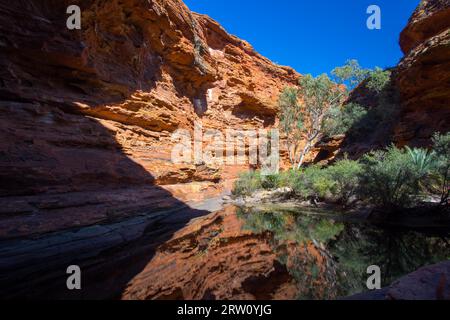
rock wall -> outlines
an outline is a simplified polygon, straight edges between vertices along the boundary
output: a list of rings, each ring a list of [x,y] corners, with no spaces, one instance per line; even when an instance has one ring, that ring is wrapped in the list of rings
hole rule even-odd
[[[398,66],[397,85],[401,94],[402,106],[399,122],[395,129],[394,139],[399,145],[410,144],[422,146],[429,144],[429,139],[435,131],[446,132],[450,130],[450,0],[424,0],[417,8],[410,19],[408,24],[401,34],[400,39],[400,44],[405,56]]]
[[[215,22],[207,17],[191,13],[181,1],[77,1],[82,9],[82,31],[70,31],[65,26],[67,16],[65,10],[70,1],[20,1],[1,5],[2,18],[1,85],[0,89],[6,126],[11,127],[9,135],[13,134],[21,141],[26,132],[17,133],[12,118],[16,115],[21,122],[40,122],[27,134],[37,140],[63,140],[62,134],[42,138],[35,132],[47,125],[46,132],[58,126],[69,133],[74,132],[70,141],[51,141],[53,150],[55,146],[80,146],[78,139],[84,139],[91,149],[111,148],[111,143],[94,137],[103,133],[112,138],[120,149],[153,176],[159,184],[193,180],[198,171],[195,167],[178,168],[169,163],[170,133],[179,128],[192,128],[194,120],[202,120],[205,128],[251,128],[267,126],[275,123],[276,103],[279,92],[286,84],[294,83],[299,76],[292,69],[276,66],[255,52],[249,44],[228,34]],[[9,185],[8,192],[23,193],[34,185],[32,178],[40,185],[46,185],[45,181],[61,184],[49,175],[48,171],[37,173],[39,166],[35,163],[23,166],[20,170],[35,170],[17,180],[14,172],[22,149],[34,148],[37,142],[32,142],[20,149],[3,162],[2,178],[18,181],[14,192]],[[97,123],[100,130],[84,128],[85,134],[76,131],[79,124],[69,128],[73,121]],[[60,170],[68,165],[62,163],[53,170]],[[78,169],[71,170],[71,175],[79,174]],[[105,173],[110,176],[117,175],[116,171]],[[135,179],[136,174],[130,175],[130,179]],[[97,172],[82,172],[87,175]]]
[[[81,264],[88,277],[100,277],[83,297],[110,297],[117,294],[140,266],[140,260],[151,256],[157,245],[194,217],[206,214],[230,186],[230,181],[242,167],[221,168],[198,164],[173,164],[171,160],[172,134],[178,127],[192,130],[194,121],[201,120],[205,129],[254,129],[275,126],[278,94],[285,85],[295,84],[299,75],[292,69],[275,65],[257,53],[248,43],[228,34],[218,23],[205,16],[193,13],[179,0],[96,0],[19,0],[0,3],[0,133],[0,297],[54,295],[65,290],[65,269],[69,263]],[[69,4],[80,5],[82,15],[81,30],[68,30],[66,9]]]
[[[197,181],[217,181],[221,179],[221,172],[216,168],[194,165],[174,165],[170,160],[171,142],[170,133],[179,128],[192,129],[194,121],[201,120],[205,128],[227,128],[244,129],[274,126],[278,94],[283,87],[296,81],[298,74],[290,68],[277,66],[255,52],[249,44],[225,32],[221,26],[208,17],[192,13],[181,1],[48,1],[18,1],[0,4],[1,70],[0,86],[1,108],[1,192],[2,196],[14,196],[102,189],[107,186],[116,187],[133,184],[155,184],[164,185]],[[68,3],[81,5],[82,13],[82,29],[71,31],[65,27],[67,15],[65,11]]]

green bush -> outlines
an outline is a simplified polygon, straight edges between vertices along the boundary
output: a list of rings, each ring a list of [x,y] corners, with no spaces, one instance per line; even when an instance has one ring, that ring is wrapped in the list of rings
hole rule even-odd
[[[404,150],[399,149],[392,145],[384,151],[377,151],[364,155],[361,160],[362,167],[361,169],[358,194],[363,199],[367,199],[375,205],[390,209],[403,208],[413,205],[416,201],[420,192],[417,187],[420,178],[415,165],[410,155]]]
[[[450,193],[450,131],[445,134],[436,133],[433,137],[433,147],[435,154],[435,160],[433,170],[433,175],[435,183],[437,186],[435,193],[439,194],[441,198],[441,204],[449,206],[448,204]]]
[[[257,190],[262,188],[262,182],[261,175],[259,171],[250,171],[240,174],[237,180],[234,185],[232,193],[235,195],[250,195]]]
[[[356,195],[359,184],[359,176],[362,172],[362,168],[361,164],[357,161],[350,160],[345,158],[345,159],[338,161],[332,166],[327,169],[329,177],[334,181],[334,184],[331,191],[334,198],[345,206],[348,205],[352,198]]]
[[[375,92],[379,93],[383,91],[388,85],[391,79],[391,71],[387,70],[384,70],[378,67],[374,67],[376,68],[370,72],[369,75],[367,82],[367,88]]]
[[[250,195],[256,191],[262,189],[269,190],[279,188],[282,184],[282,178],[281,174],[266,175],[262,175],[258,169],[254,171],[250,171],[240,174],[237,180],[234,185],[232,193],[235,195]]]
[[[441,158],[446,162],[450,161],[450,132],[443,134],[437,132],[437,133],[434,134],[432,139],[433,143],[433,149],[439,157],[443,157]]]
[[[280,175],[276,174],[271,174],[273,175],[269,175],[261,176],[261,187],[264,189],[270,190],[271,189],[275,189],[279,187],[280,185]]]
[[[300,196],[304,199],[313,198],[319,198],[323,199],[329,196],[334,185],[334,183],[331,178],[327,170],[322,168],[317,165],[312,165],[302,170],[298,176],[298,178],[294,180],[293,189],[296,194]]]
[[[346,205],[348,204],[351,198],[355,196],[358,184],[358,177],[362,169],[360,164],[356,161],[344,159],[337,162],[333,165],[329,167],[323,167],[316,165],[310,166],[300,171],[290,171],[283,173],[284,177],[280,179],[282,185],[292,187],[296,195],[305,200],[310,198],[319,199],[326,199],[336,201]]]
[[[278,183],[279,181],[279,187],[286,187],[293,188],[293,187],[300,175],[300,171],[291,169],[289,170],[283,171],[279,173],[279,178]]]
[[[407,145],[405,148],[409,155],[413,165],[417,171],[416,172],[420,180],[425,180],[432,171],[432,168],[435,167],[436,155],[434,151],[429,151],[425,149],[417,148],[410,149]]]

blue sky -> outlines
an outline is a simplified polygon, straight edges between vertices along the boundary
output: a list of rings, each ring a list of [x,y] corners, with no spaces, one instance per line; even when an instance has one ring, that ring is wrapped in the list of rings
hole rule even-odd
[[[399,35],[420,0],[231,0],[183,0],[192,11],[208,15],[219,22],[228,32],[248,41],[258,52],[279,64],[291,66],[301,73],[311,73],[315,75],[331,71],[334,67],[343,65],[347,59],[356,58],[364,68],[395,66],[403,55],[398,44]],[[369,16],[366,12],[368,5],[377,4],[381,9],[382,30],[368,30],[365,22]]]

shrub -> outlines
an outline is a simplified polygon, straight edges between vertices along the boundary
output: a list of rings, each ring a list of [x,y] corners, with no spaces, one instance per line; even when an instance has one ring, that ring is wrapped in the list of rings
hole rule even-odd
[[[250,195],[256,191],[262,189],[266,189],[268,190],[277,188],[281,186],[282,177],[280,174],[266,175],[262,175],[260,171],[256,170],[257,171],[250,171],[240,174],[238,178],[233,187],[232,193],[235,195]]]
[[[360,197],[364,199],[368,199],[374,204],[389,209],[402,208],[407,207],[413,204],[417,198],[419,191],[417,187],[420,176],[417,172],[417,169],[410,155],[404,150],[399,149],[392,145],[384,151],[377,151],[364,155],[361,160],[362,168],[359,176],[360,180],[360,184],[358,192]]]
[[[274,189],[279,187],[280,185],[280,175],[276,174],[271,174],[273,175],[269,175],[261,176],[261,187],[264,189]]]
[[[290,170],[283,171],[279,173],[279,177],[278,184],[279,187],[288,187],[293,188],[294,184],[295,185],[297,178],[298,180],[301,172],[297,170],[290,169]]]
[[[362,168],[361,164],[357,161],[350,160],[345,158],[345,159],[338,161],[332,166],[327,169],[329,176],[334,182],[332,189],[332,193],[334,198],[345,206],[348,205],[352,197],[355,197],[359,183],[359,176],[362,172]]]
[[[293,187],[295,193],[305,199],[312,198],[324,198],[330,195],[332,189],[334,184],[327,170],[322,168],[317,165],[312,165],[302,170],[300,174],[297,179],[295,179]]]
[[[425,192],[438,194],[441,198],[440,204],[447,206],[449,197],[450,165],[450,133],[442,134],[436,133],[433,138],[433,150],[429,151],[425,149],[411,148],[399,149],[393,145],[385,150],[374,151],[365,155],[358,161],[350,160],[346,158],[338,161],[331,166],[325,168],[318,165],[313,165],[300,170],[288,170],[275,175],[262,176],[259,171],[252,171],[241,174],[234,186],[233,195],[249,195],[259,189],[272,189],[282,187],[291,187],[296,195],[303,199],[327,199],[336,201],[347,207],[353,200],[359,199],[388,210],[407,208],[417,203]]]
[[[442,160],[446,160],[447,163],[450,159],[450,132],[443,134],[437,132],[437,133],[434,134],[432,139],[433,143],[433,148],[437,155],[443,158],[442,159]]]
[[[261,175],[259,171],[250,171],[240,174],[238,180],[235,182],[232,193],[235,195],[250,195],[257,190],[262,188],[262,182]]]
[[[387,70],[384,70],[378,67],[375,67],[375,69],[369,73],[369,76],[367,82],[367,88],[377,93],[381,92],[386,88],[389,83],[391,79],[391,71]]]
[[[448,205],[448,202],[450,194],[450,131],[445,134],[435,133],[432,140],[433,142],[433,147],[435,154],[435,159],[433,171],[435,177],[438,185],[437,191],[440,195],[441,199],[441,204]]]
[[[414,148],[412,149],[407,146],[405,148],[410,156],[410,159],[416,170],[417,174],[421,180],[426,178],[430,173],[435,165],[435,161],[436,155],[434,151],[429,152],[428,150],[419,148]]]

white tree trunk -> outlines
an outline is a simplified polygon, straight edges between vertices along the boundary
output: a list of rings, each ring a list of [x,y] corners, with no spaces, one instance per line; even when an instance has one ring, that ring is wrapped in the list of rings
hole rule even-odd
[[[302,151],[300,157],[299,162],[297,166],[297,169],[300,169],[303,163],[305,156],[309,151],[311,144],[311,143],[312,142],[308,141]]]

